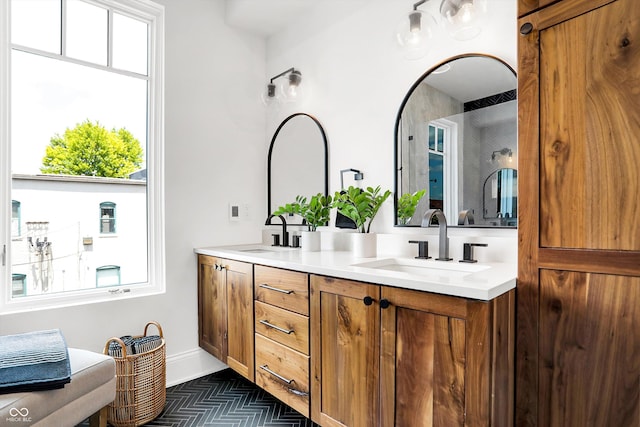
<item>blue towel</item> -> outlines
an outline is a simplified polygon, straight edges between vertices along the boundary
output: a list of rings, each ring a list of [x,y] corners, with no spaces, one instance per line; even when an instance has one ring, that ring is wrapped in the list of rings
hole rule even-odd
[[[71,382],[71,370],[66,343],[60,330],[48,330],[14,335],[0,336],[0,393],[9,393],[63,388],[65,384]]]

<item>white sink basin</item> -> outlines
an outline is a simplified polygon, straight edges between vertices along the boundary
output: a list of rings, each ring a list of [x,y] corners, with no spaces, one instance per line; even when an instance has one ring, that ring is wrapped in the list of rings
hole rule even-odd
[[[462,263],[455,261],[441,261],[417,259],[405,258],[390,258],[379,260],[352,264],[353,267],[361,267],[371,269],[405,273],[416,276],[420,276],[424,278],[438,278],[442,277],[453,278],[459,278],[491,268],[490,266],[476,264],[474,263]]]

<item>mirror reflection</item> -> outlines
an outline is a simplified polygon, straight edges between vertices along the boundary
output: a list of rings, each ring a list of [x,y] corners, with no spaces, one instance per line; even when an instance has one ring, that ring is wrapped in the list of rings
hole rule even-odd
[[[267,217],[280,206],[295,201],[296,196],[301,195],[307,197],[320,193],[328,194],[328,164],[327,141],[325,132],[319,121],[313,116],[303,113],[296,113],[283,120],[273,135],[269,149],[267,167]],[[287,224],[301,225],[301,218],[287,218]]]
[[[517,225],[516,177],[517,173],[517,110],[516,91],[517,81],[514,70],[498,58],[475,54],[454,57],[428,71],[411,87],[399,111],[396,124],[396,225],[420,226],[425,210],[436,208],[442,210],[453,226],[458,218],[459,226],[512,227]],[[501,200],[486,199],[484,184],[493,174],[501,182],[503,197],[513,197],[511,206]],[[411,216],[401,209],[399,202],[408,195],[415,195],[424,192]],[[500,169],[513,171],[512,180],[507,179],[507,172],[497,173]]]
[[[503,168],[492,172],[486,179],[483,185],[483,219],[488,220],[491,225],[498,226],[515,226],[517,222],[517,170],[510,168]]]

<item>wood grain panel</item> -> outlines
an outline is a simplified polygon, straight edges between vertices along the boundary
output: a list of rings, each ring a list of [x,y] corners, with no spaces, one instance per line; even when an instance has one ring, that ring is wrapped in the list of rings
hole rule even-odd
[[[540,230],[542,246],[551,247],[615,250],[640,250],[637,237],[640,233],[640,168],[640,144],[636,143],[640,123],[640,9],[634,0],[620,0],[547,29],[540,33],[540,103],[541,107],[540,120],[541,177]]]
[[[526,15],[538,9],[546,6],[560,0],[518,0],[518,11],[517,13],[519,17]]]
[[[538,112],[539,103],[538,30],[536,26],[530,34],[518,36],[518,185],[518,272],[517,285],[518,305],[516,315],[517,320],[516,371],[516,426],[531,427],[536,426],[537,408],[537,366],[538,280],[538,257],[539,191],[538,187],[539,165],[539,121]],[[531,22],[531,17],[519,20],[519,27]]]
[[[255,265],[255,298],[260,301],[308,316],[309,314],[309,293],[308,274],[304,273],[259,265]],[[289,293],[285,293],[263,287],[262,285],[270,286]]]
[[[405,425],[428,426],[434,425],[434,356],[435,334],[434,315],[406,309],[393,309],[396,318],[394,347],[395,351],[394,381],[395,393],[389,395],[392,399],[395,394],[395,413],[393,422],[384,425]],[[384,316],[392,314],[385,311]],[[385,387],[385,394],[390,393]]]
[[[504,426],[513,426],[514,418],[515,378],[515,361],[514,357],[515,339],[515,317],[516,295],[515,289],[498,297],[491,302],[492,316],[492,348],[491,352],[492,368],[492,387],[491,425]]]
[[[468,418],[467,407],[465,372],[471,366],[466,366],[466,335],[465,320],[450,318],[443,316],[434,316],[434,367],[433,390],[434,397],[433,408],[434,415],[433,426],[437,427],[460,426],[464,425],[471,426],[480,424],[470,422],[473,418]],[[481,389],[473,389],[472,395],[484,394]],[[485,425],[490,422],[488,417],[481,422]],[[395,425],[411,425],[399,423]],[[415,353],[413,357],[420,357]]]
[[[312,345],[311,350],[312,372],[312,420],[324,426],[340,426],[340,425],[369,427],[377,424],[379,403],[379,387],[380,309],[378,303],[367,306],[363,302],[363,297],[370,296],[378,302],[380,293],[379,286],[345,280],[311,275],[311,323]]]
[[[307,355],[309,355],[309,318],[305,316],[257,301],[255,303],[255,331],[262,335]],[[280,330],[261,323],[261,321],[265,321],[272,325],[276,326],[287,331],[291,331],[290,333],[286,333]]]
[[[540,426],[627,426],[638,425],[640,418],[640,333],[638,327],[640,323],[640,278],[609,275],[543,270],[541,274],[540,370],[541,390]]]
[[[310,417],[310,408],[309,357],[305,355],[275,342],[256,333],[255,339],[256,345],[256,384],[265,389],[270,393],[307,417]],[[290,384],[261,368],[263,366],[288,380],[293,380]]]
[[[226,265],[227,319],[227,364],[237,372],[253,382],[254,379],[254,344],[253,295],[253,265],[245,263],[227,260],[220,260]]]
[[[481,391],[491,389],[491,353],[492,307],[490,302],[477,302],[469,303],[469,315],[467,319],[466,337],[467,359],[468,360],[466,373],[465,392],[466,399],[465,403],[466,417],[465,426],[485,426],[491,415],[491,396]]]

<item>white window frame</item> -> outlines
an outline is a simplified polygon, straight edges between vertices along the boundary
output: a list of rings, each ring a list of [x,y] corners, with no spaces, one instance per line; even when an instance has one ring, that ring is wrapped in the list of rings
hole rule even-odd
[[[149,0],[84,0],[89,3],[114,9],[119,13],[149,21],[149,52],[148,85],[149,91],[148,116],[147,170],[148,242],[147,282],[128,285],[111,290],[101,289],[92,289],[48,295],[41,295],[12,299],[11,260],[11,186],[11,111],[11,91],[10,0],[2,0],[0,4],[0,175],[0,260],[0,315],[42,309],[47,309],[153,295],[166,292],[164,216],[164,39],[165,26],[164,7]]]
[[[444,169],[443,174],[444,185],[443,189],[444,197],[444,211],[446,218],[457,218],[458,214],[457,210],[458,206],[458,176],[456,172],[458,163],[458,153],[456,140],[458,142],[458,125],[453,121],[442,118],[429,122],[428,125],[432,125],[445,130],[443,145],[443,165]]]

